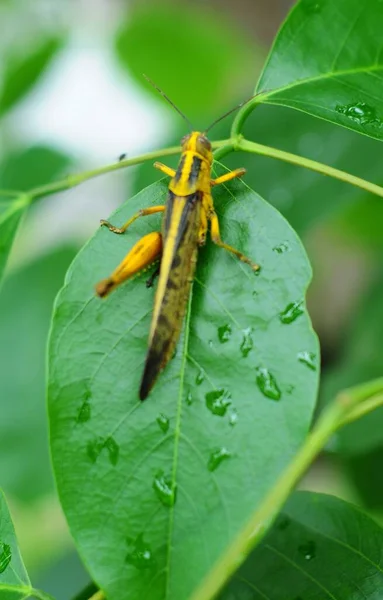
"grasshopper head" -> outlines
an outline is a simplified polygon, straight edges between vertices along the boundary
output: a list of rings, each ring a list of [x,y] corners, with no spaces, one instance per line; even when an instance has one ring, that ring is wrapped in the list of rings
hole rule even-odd
[[[211,162],[212,160],[211,144],[207,137],[203,133],[199,132],[192,132],[184,137],[181,141],[182,149],[183,152],[187,151],[191,151],[196,152]]]

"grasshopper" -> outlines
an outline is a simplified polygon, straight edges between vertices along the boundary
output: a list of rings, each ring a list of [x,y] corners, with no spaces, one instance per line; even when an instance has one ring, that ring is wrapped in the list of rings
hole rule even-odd
[[[215,211],[211,191],[212,187],[244,175],[246,169],[240,168],[225,174],[215,179],[211,178],[213,158],[211,144],[206,135],[211,126],[203,132],[193,131],[181,140],[182,151],[178,167],[174,170],[159,162],[154,163],[154,167],[170,177],[169,190],[166,204],[141,209],[119,228],[102,219],[101,225],[106,226],[112,233],[123,234],[137,218],[163,212],[162,232],[153,232],[140,239],[133,247],[113,273],[96,286],[96,293],[101,297],[105,297],[120,284],[146,268],[160,258],[159,276],[149,336],[148,349],[139,394],[141,400],[145,400],[154,385],[159,374],[172,356],[179,337],[197,261],[198,247],[205,244],[209,224],[212,241],[218,246],[226,250],[248,265],[255,271],[260,267],[239,251],[221,240],[218,217]],[[181,115],[186,118],[161,90],[152,84]],[[213,123],[228,115],[230,111]]]

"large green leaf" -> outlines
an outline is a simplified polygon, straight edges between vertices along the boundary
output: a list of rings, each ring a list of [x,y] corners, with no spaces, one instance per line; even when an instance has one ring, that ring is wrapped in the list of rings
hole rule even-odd
[[[143,72],[165,91],[181,110],[192,117],[204,114],[211,115],[213,110],[223,109],[232,99],[244,73],[249,69],[255,72],[261,67],[261,52],[255,48],[250,39],[246,39],[243,32],[239,32],[233,23],[224,19],[222,14],[213,13],[204,6],[195,7],[191,4],[176,2],[151,2],[137,3],[133,13],[129,11],[127,18],[122,24],[116,39],[116,50],[120,61],[145,89],[155,94],[159,100],[159,94],[143,79]],[[208,123],[197,123],[196,127],[207,127]],[[193,42],[189,43],[187,39],[191,30]]]
[[[251,598],[255,600],[381,600],[383,587],[383,565],[382,561],[383,531],[375,522],[356,507],[332,496],[305,492],[301,492],[293,495],[264,541],[256,548],[236,574],[233,580],[220,596],[221,600],[247,600]]]
[[[49,64],[61,46],[62,42],[59,38],[47,38],[37,43],[35,47],[26,47],[22,55],[12,56],[6,58],[5,65],[5,70],[3,75],[3,79],[0,91],[0,117],[6,112],[28,92],[30,91]]]
[[[267,91],[263,101],[273,104],[281,104],[303,111],[378,139],[383,139],[383,55],[382,48],[383,4],[378,0],[363,2],[359,0],[301,0],[293,8],[277,36],[256,90]]]
[[[184,330],[176,353],[145,403],[138,402],[138,387],[144,360],[154,292],[145,288],[146,274],[123,286],[104,302],[94,297],[93,285],[109,273],[137,239],[160,225],[157,217],[142,219],[123,237],[102,228],[75,259],[55,306],[49,349],[49,409],[52,457],[60,498],[78,548],[93,577],[105,591],[109,600],[143,598],[187,598],[265,495],[302,442],[309,427],[316,396],[319,356],[318,344],[305,309],[304,294],[312,273],[300,242],[281,215],[241,181],[213,190],[221,220],[223,238],[241,249],[263,266],[258,277],[239,261],[210,243],[201,251]],[[113,223],[122,223],[140,207],[165,201],[167,190],[164,181],[149,186],[112,215]]]
[[[28,597],[31,590],[31,584],[20,554],[13,525],[3,493],[0,490],[0,600],[15,600]]]
[[[1,409],[0,432],[0,481],[3,488],[15,498],[29,501],[52,490],[52,481],[48,447],[45,398],[45,348],[54,297],[62,284],[67,267],[74,256],[74,250],[65,248],[38,258],[9,275],[4,284],[0,298],[0,358],[1,386],[0,401]]]

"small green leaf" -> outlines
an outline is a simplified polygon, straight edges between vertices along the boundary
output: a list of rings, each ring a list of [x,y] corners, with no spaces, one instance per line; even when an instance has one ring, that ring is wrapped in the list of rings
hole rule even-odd
[[[0,600],[17,600],[23,598],[28,597],[32,590],[30,580],[21,557],[13,525],[3,493],[0,490]]]
[[[28,199],[22,196],[18,198],[6,201],[0,201],[0,281],[2,279],[10,251],[20,222],[28,203]]]
[[[52,181],[70,165],[70,159],[65,155],[53,149],[43,146],[33,146],[21,152],[9,155],[0,165],[0,189],[28,190],[39,185]],[[0,282],[3,276],[5,268],[20,221],[30,202],[26,195],[15,198],[9,198],[0,194]]]
[[[53,38],[45,40],[36,47],[29,48],[25,48],[25,53],[21,56],[9,57],[5,62],[5,69],[0,94],[0,117],[11,108],[31,90],[62,45],[62,40],[57,38]]]
[[[383,569],[381,551],[383,544],[383,531],[375,522],[356,507],[332,496],[306,492],[300,492],[293,495],[265,539],[252,553],[220,596],[220,600],[244,600],[249,598],[281,600],[380,600],[383,587]]]
[[[263,101],[267,103],[285,105],[311,114],[377,139],[383,139],[383,55],[381,43],[381,34],[383,23],[383,4],[378,0],[363,2],[359,0],[301,0],[292,9],[276,38],[262,75],[257,85],[257,90],[264,90],[266,94]]]
[[[245,265],[209,241],[199,253],[199,261],[184,330],[174,356],[144,404],[138,401],[138,388],[146,350],[154,290],[145,288],[146,273],[125,285],[103,301],[93,295],[95,282],[109,274],[131,246],[144,234],[159,227],[159,217],[141,219],[122,237],[102,228],[75,259],[56,303],[49,347],[49,411],[53,463],[61,501],[77,545],[89,569],[110,599],[166,599],[189,597],[288,464],[307,433],[315,403],[318,374],[297,359],[301,351],[313,352],[319,359],[318,345],[306,311],[290,323],[282,323],[278,315],[292,302],[303,300],[311,271],[300,241],[280,214],[241,181],[214,188],[215,204],[220,217],[223,238],[262,264],[261,272],[257,276]],[[120,224],[141,207],[166,201],[167,186],[163,180],[147,188],[124,205],[111,217],[112,223]],[[266,395],[256,379],[259,368],[268,369],[279,392],[279,399]],[[272,249],[284,240],[292,251],[280,255]],[[230,324],[230,340],[220,341],[220,327]],[[85,402],[89,407],[89,420],[77,421]],[[228,407],[210,393],[223,390]],[[111,456],[110,443],[120,451]],[[243,353],[244,336],[248,341]],[[166,427],[158,426],[165,419]]]

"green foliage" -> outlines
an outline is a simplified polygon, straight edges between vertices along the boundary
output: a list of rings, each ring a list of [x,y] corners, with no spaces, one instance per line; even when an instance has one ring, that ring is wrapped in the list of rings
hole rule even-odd
[[[377,139],[383,139],[383,105],[382,101],[383,81],[381,77],[383,62],[381,43],[381,25],[383,18],[383,4],[378,0],[374,0],[370,3],[361,3],[357,0],[302,0],[295,5],[278,34],[256,89],[266,91],[265,102],[291,107],[354,130]]]
[[[31,584],[20,554],[13,525],[3,493],[0,490],[0,598],[6,600],[15,600],[22,599],[28,596],[31,591]]]
[[[307,433],[314,405],[318,374],[318,346],[304,307],[304,293],[311,273],[299,240],[280,215],[240,181],[216,190],[215,201],[221,217],[223,237],[260,262],[262,270],[258,277],[236,259],[209,243],[201,253],[183,338],[174,357],[146,403],[139,405],[138,390],[154,294],[144,286],[145,275],[126,285],[104,302],[93,297],[93,284],[110,272],[130,246],[143,234],[153,229],[154,218],[135,225],[125,237],[117,237],[107,230],[100,230],[75,260],[56,305],[50,344],[49,404],[53,460],[60,496],[74,537],[91,572],[108,594],[122,598],[147,596],[153,577],[157,582],[149,597],[179,598],[190,594],[249,514],[260,501]],[[167,185],[160,181],[127,202],[112,218],[113,223],[122,223],[140,207],[164,201]],[[304,353],[313,353],[313,368],[299,358]],[[108,561],[111,551],[119,560]]]
[[[379,152],[383,126],[381,43],[383,4],[378,0],[363,4],[353,0],[300,0],[292,10],[278,35],[256,88],[265,92],[240,109],[229,137],[227,121],[214,129],[220,151],[239,149],[240,139],[278,146],[281,152],[265,147],[263,157],[252,154],[223,156],[227,167],[247,166],[246,179],[213,189],[223,237],[262,265],[259,276],[210,242],[199,253],[198,267],[178,348],[145,404],[138,401],[138,387],[145,355],[154,291],[144,285],[150,273],[140,275],[102,301],[94,296],[94,283],[109,274],[141,235],[161,227],[158,215],[139,221],[122,237],[100,229],[74,260],[56,302],[50,338],[48,401],[51,451],[59,495],[77,547],[94,580],[112,600],[143,598],[209,600],[220,592],[223,599],[272,598],[276,600],[379,600],[383,583],[380,562],[382,528],[352,505],[328,496],[302,492],[291,497],[281,514],[277,514],[303,473],[336,430],[382,392],[382,380],[357,385],[381,374],[381,282],[354,318],[340,358],[324,376],[322,395],[328,405],[307,437],[315,406],[319,371],[319,348],[305,308],[305,293],[312,273],[302,245],[278,208],[301,236],[327,221],[344,231],[351,231],[381,253],[380,212],[372,197],[351,186],[283,162],[268,161],[268,155],[288,161],[285,150],[381,183]],[[242,95],[241,88],[257,70],[259,51],[227,23],[198,6],[150,3],[138,4],[122,22],[115,39],[115,51],[122,67],[142,84],[144,71],[201,127]],[[48,309],[71,252],[61,251],[27,266],[8,280],[1,305],[0,363],[6,372],[0,386],[8,402],[0,427],[3,449],[0,463],[2,483],[22,499],[37,498],[50,487],[41,410],[43,357],[40,346],[46,334]],[[0,277],[25,208],[43,194],[35,188],[54,180],[69,166],[68,158],[48,148],[35,147],[0,163]],[[382,486],[370,484],[380,465],[382,448],[382,408],[342,428],[333,445],[369,507],[381,507]],[[7,65],[0,104],[3,114],[31,89],[61,45],[54,37]],[[159,176],[147,162],[161,155],[153,151],[137,174],[135,195],[110,218],[118,225],[141,208],[166,201],[167,181],[144,187]],[[7,547],[18,557],[7,509],[2,503],[0,514],[0,565],[9,562],[0,577],[0,599],[20,598],[19,589],[1,588],[3,579],[20,572],[23,595],[32,591],[21,563],[11,572]],[[44,188],[44,195],[64,190],[96,175],[125,166],[121,163],[64,179]],[[23,430],[17,426],[17,412],[28,416]],[[177,144],[185,127],[177,114]],[[313,169],[330,174],[328,167],[314,163]],[[37,461],[41,470],[39,482],[33,479]],[[192,44],[184,34],[193,30]],[[27,297],[29,312],[21,313]],[[12,348],[12,337],[23,341]]]
[[[70,160],[66,155],[54,149],[43,146],[34,146],[23,151],[11,154],[0,163],[0,189],[28,190],[53,180],[63,173],[64,169],[69,168]],[[0,283],[3,276],[6,265],[20,221],[30,203],[28,195],[9,198],[0,194]]]
[[[195,7],[191,4],[150,2],[138,3],[134,11],[122,25],[116,40],[116,49],[121,63],[136,79],[140,85],[145,85],[145,89],[155,95],[159,95],[142,77],[143,72],[147,75],[168,94],[180,109],[192,118],[211,114],[216,116],[218,110],[225,106],[225,97],[235,98],[235,82],[241,72],[247,68],[254,70],[254,60],[250,60],[249,45],[252,46],[251,40],[245,40],[236,30],[234,24],[224,20],[222,15],[217,16],[201,6]],[[190,23],[194,24],[192,37],[185,33],[190,31]],[[196,127],[207,127],[208,123],[196,123]]]
[[[220,600],[258,598],[272,598],[276,600],[294,599],[315,600],[319,598],[332,598],[338,600],[364,599],[379,600],[383,586],[383,573],[381,565],[381,549],[383,542],[383,533],[381,528],[371,519],[357,508],[334,497],[315,493],[300,492],[292,496],[263,542],[250,555],[226,590],[219,596]]]
[[[62,45],[62,40],[57,38],[49,38],[44,40],[37,46],[25,47],[23,55],[9,56],[5,62],[6,67],[3,75],[3,79],[0,94],[0,117],[9,110],[31,90],[50,63]]]
[[[74,249],[59,249],[46,256],[41,257],[12,273],[5,282],[0,298],[0,331],[1,397],[6,399],[2,408],[2,417],[0,423],[0,480],[4,489],[14,497],[26,502],[38,498],[52,490],[52,480],[49,457],[45,404],[45,347],[53,301],[64,277],[65,271],[74,255]],[[27,297],[28,310],[24,309]]]

